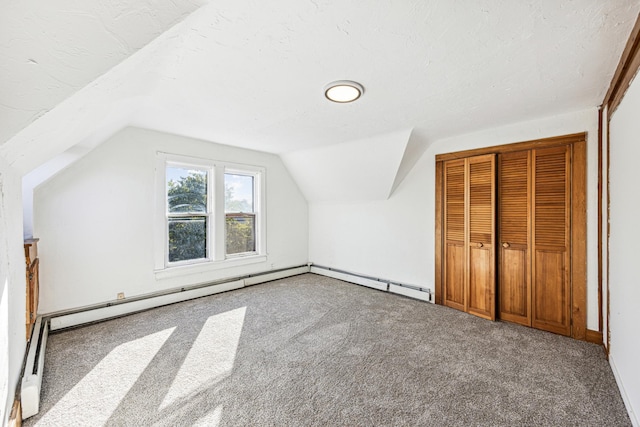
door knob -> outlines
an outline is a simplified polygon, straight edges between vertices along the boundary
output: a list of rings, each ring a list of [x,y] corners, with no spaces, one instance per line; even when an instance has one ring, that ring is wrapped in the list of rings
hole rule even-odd
[[[509,248],[510,246],[511,245],[507,242],[503,242],[502,245],[503,248]]]
[[[479,242],[478,244],[477,242],[477,247],[480,248],[482,248],[484,246],[483,243]]]

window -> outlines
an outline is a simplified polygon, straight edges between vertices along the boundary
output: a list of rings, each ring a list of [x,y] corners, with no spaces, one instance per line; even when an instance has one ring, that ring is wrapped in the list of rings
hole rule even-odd
[[[166,169],[168,252],[168,262],[171,263],[208,258],[208,236],[207,229],[209,228],[211,213],[208,202],[208,189],[209,171],[190,167],[167,165]]]
[[[240,173],[242,172],[230,173],[225,173],[225,215],[226,237],[226,255],[232,255],[246,253],[251,253],[256,251],[256,241],[255,237],[256,227],[256,217],[254,209],[254,176]]]
[[[160,215],[157,228],[156,261],[156,272],[176,267],[217,268],[247,263],[266,261],[264,218],[261,209],[264,204],[263,195],[263,168],[158,153],[157,181],[161,187],[158,205]]]

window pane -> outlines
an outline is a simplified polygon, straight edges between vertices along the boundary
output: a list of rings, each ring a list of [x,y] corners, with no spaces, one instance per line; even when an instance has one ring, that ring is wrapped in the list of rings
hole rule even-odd
[[[240,174],[233,174],[225,173],[225,212],[243,212],[245,213],[254,212],[254,177]]]
[[[255,241],[255,214],[244,214],[233,213],[229,214],[226,214],[226,254],[235,254],[249,252],[255,252],[256,248]]]
[[[170,213],[181,212],[207,212],[207,171],[195,169],[176,167],[167,167],[166,172],[167,186],[168,208]]]
[[[191,217],[168,218],[169,243],[169,262],[174,262],[197,259],[206,258],[206,217],[200,216],[195,216]]]

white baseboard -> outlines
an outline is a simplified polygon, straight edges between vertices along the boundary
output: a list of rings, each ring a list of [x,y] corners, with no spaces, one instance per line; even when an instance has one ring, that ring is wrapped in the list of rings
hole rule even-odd
[[[381,281],[365,278],[347,273],[343,272],[336,271],[314,266],[311,266],[310,271],[312,273],[334,278],[344,281],[357,284],[384,291],[388,291],[388,283]]]
[[[42,318],[40,315],[35,323],[25,366],[25,372],[21,384],[21,398],[22,418],[25,419],[37,414],[39,410],[40,394],[42,383],[46,346],[49,329],[46,324],[42,328]]]
[[[342,270],[337,270],[327,267],[311,265],[310,272],[321,275],[338,279],[340,280],[365,286],[379,290],[393,293],[428,302],[432,302],[431,294],[430,290],[415,286],[402,284],[388,280],[365,277],[354,273],[350,273]]]
[[[401,286],[391,283],[389,287],[389,292],[390,292],[406,296],[412,298],[422,300],[427,302],[431,302],[432,298],[430,293],[428,293],[410,288],[405,287]]]
[[[256,284],[309,272],[308,266],[298,267],[260,274],[232,281],[190,288],[179,288],[160,295],[153,295],[137,297],[130,301],[124,300],[118,301],[106,306],[100,306],[93,308],[89,307],[85,310],[74,312],[50,315],[50,329],[53,331],[112,318],[174,303],[237,289]]]
[[[294,268],[286,270],[277,271],[272,273],[267,273],[256,276],[249,277],[244,279],[245,286],[250,286],[252,285],[266,282],[280,279],[296,275],[308,273],[310,268],[307,266],[302,266],[300,267]]]
[[[640,423],[633,408],[630,400],[627,394],[623,383],[619,373],[615,364],[613,356],[609,353],[609,363],[611,367],[622,398],[628,413],[631,422],[634,427],[640,427]]]
[[[50,320],[50,326],[52,331],[103,320],[162,306],[165,305],[236,289],[244,287],[244,280],[238,280],[229,282],[172,293],[126,302],[127,301],[104,307],[95,308],[70,314],[52,317]]]

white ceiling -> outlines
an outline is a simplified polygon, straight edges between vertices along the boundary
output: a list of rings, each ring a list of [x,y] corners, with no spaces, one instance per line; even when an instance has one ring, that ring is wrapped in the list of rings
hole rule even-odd
[[[134,2],[89,0],[50,0],[41,2],[27,1],[0,1],[0,145],[7,140],[55,107],[64,100],[153,40],[203,4],[207,0],[186,0],[178,2],[170,0],[138,0]]]
[[[485,128],[597,106],[601,102],[640,8],[639,0],[474,0],[454,2],[447,0],[359,1],[355,0],[193,1],[151,0],[123,2],[52,0],[45,2],[10,2],[0,17],[0,145],[0,153],[20,170],[28,171],[75,145],[93,146],[124,125],[135,125],[235,146],[285,154],[407,131],[424,143]],[[323,98],[323,86],[338,79],[356,80],[365,87],[365,95],[353,104],[333,104]],[[396,146],[401,159],[408,142],[404,136]]]
[[[189,20],[189,25],[166,50],[165,63],[159,69],[153,111],[142,111],[136,123],[177,133],[190,129],[193,136],[278,153],[352,140],[413,127],[432,140],[475,130],[600,104],[639,9],[639,1],[580,0],[576,1],[540,0],[527,1],[495,0],[454,2],[414,0],[392,1],[280,1],[272,2],[216,1]],[[366,87],[365,95],[354,104],[338,105],[325,101],[322,88],[332,80],[354,79]]]

